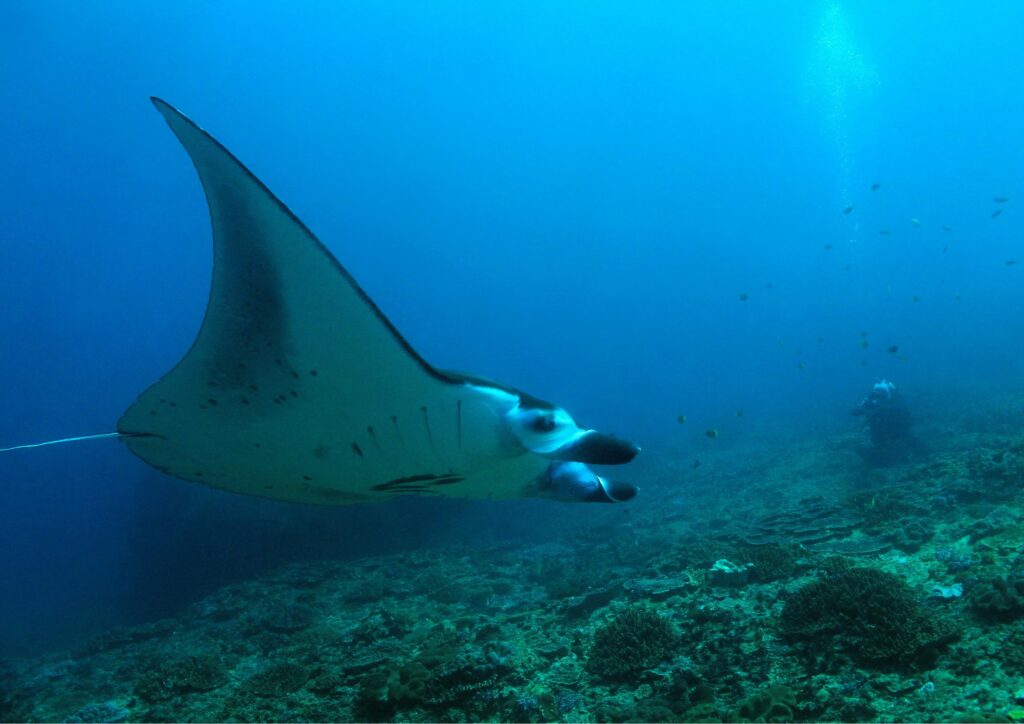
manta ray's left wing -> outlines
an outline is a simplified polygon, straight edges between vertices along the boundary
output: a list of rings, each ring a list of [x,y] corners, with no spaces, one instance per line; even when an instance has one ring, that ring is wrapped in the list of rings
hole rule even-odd
[[[439,371],[418,355],[343,267],[292,212],[216,140],[166,102],[154,98],[154,103],[191,157],[204,188],[212,220],[214,271],[206,315],[194,344],[177,366],[138,397],[117,424],[130,450],[155,468],[177,477],[233,491],[284,500],[328,504],[369,500],[404,493],[429,493],[462,497],[515,497],[525,495],[550,462],[524,448],[509,432],[501,416],[517,402],[515,390],[468,383],[463,378]]]

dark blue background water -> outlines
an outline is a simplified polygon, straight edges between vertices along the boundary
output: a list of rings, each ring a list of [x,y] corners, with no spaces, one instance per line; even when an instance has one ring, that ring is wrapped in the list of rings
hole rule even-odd
[[[210,241],[205,204],[191,164],[146,98],[163,96],[217,136],[306,221],[429,361],[506,381],[564,405],[584,423],[649,444],[682,434],[674,418],[683,411],[699,426],[724,426],[738,407],[760,420],[840,419],[877,377],[890,376],[912,391],[962,380],[1013,381],[1021,372],[1024,182],[1023,6],[1006,1],[972,11],[931,3],[804,3],[787,7],[710,3],[323,4],[226,3],[88,4],[35,1],[0,3],[0,341],[0,445],[112,430],[122,410],[187,350],[202,316],[210,275]],[[312,510],[233,497],[161,477],[112,440],[0,456],[0,646],[12,651],[53,644],[98,627],[167,613],[225,580],[302,556],[365,554],[438,542],[525,535],[591,514],[551,504],[495,505],[410,501],[358,509]],[[1003,216],[992,220],[993,196],[1009,196]],[[687,485],[684,480],[636,480],[643,485]],[[885,352],[898,344],[906,361]]]

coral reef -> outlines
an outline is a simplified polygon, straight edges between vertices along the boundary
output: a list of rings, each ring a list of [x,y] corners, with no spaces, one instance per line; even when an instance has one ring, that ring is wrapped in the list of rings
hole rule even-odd
[[[730,448],[728,439],[717,440],[714,452],[702,452],[699,474],[667,451],[642,497],[625,507],[568,510],[565,529],[537,531],[535,539],[447,548],[440,545],[390,556],[296,564],[227,586],[163,620],[112,629],[75,646],[30,658],[0,660],[0,720],[51,721],[668,721],[938,721],[945,720],[1008,721],[1024,709],[1024,491],[1024,443],[1007,424],[1000,436],[965,432],[924,462],[866,470],[854,451],[856,436],[793,435]],[[711,568],[722,559],[743,573],[742,585],[717,585]]]
[[[206,654],[187,657],[161,666],[142,675],[135,684],[135,694],[144,701],[156,702],[168,699],[178,695],[200,692],[207,692],[224,685],[228,679],[227,671],[218,657],[212,654]]]

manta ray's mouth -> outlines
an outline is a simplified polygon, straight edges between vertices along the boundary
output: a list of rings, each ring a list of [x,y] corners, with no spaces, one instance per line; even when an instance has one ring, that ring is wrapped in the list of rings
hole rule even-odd
[[[591,430],[580,436],[570,443],[558,449],[547,455],[551,459],[603,465],[616,465],[628,463],[633,460],[640,451],[639,447],[632,443],[610,435]]]

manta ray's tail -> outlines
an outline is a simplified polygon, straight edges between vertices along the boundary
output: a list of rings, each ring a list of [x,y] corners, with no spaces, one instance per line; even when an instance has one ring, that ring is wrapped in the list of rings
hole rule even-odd
[[[73,437],[54,440],[31,444],[26,444],[3,448],[0,448],[0,453],[23,449],[35,448],[52,445],[81,441],[94,440],[108,438],[130,437],[135,435],[115,432],[106,433]]]

